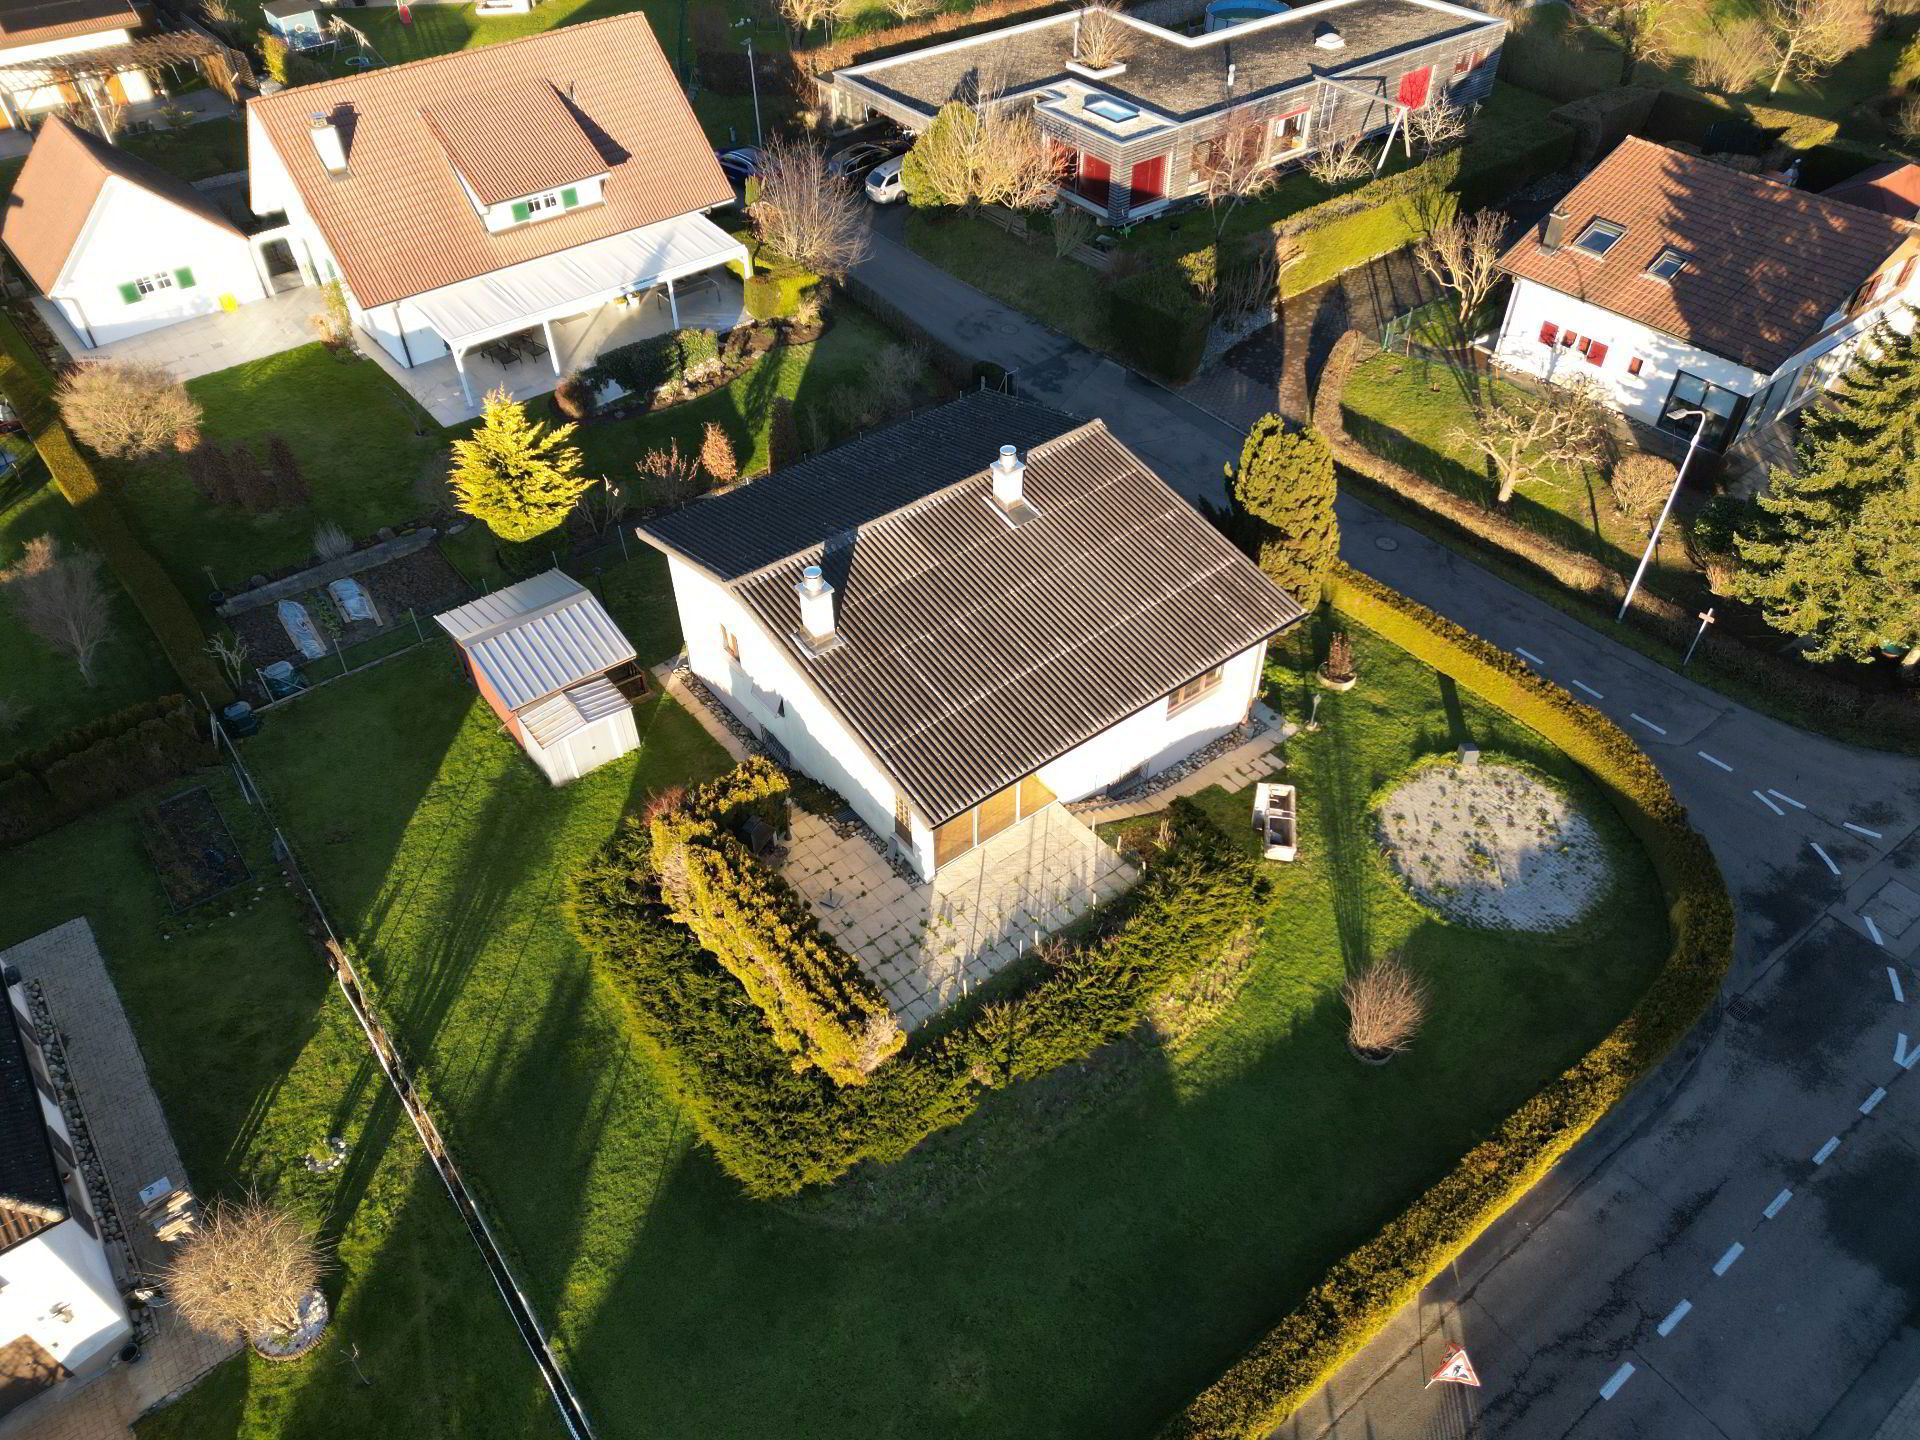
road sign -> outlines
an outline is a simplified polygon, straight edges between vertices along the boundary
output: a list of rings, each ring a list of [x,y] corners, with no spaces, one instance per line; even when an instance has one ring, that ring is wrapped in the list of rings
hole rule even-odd
[[[1438,1381],[1480,1388],[1481,1383],[1466,1351],[1460,1345],[1449,1345],[1447,1358],[1432,1375],[1427,1383],[1427,1388]]]

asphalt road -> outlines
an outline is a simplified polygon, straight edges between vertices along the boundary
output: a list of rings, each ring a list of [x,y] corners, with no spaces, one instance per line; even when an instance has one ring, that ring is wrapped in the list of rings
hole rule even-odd
[[[1659,765],[1720,861],[1739,914],[1738,953],[1719,1007],[1675,1056],[1276,1433],[1287,1440],[1438,1440],[1442,1437],[1623,1440],[1869,1440],[1920,1377],[1920,1150],[1920,1062],[1920,970],[1920,761],[1859,750],[1778,723],[1674,674],[1357,501],[1342,498],[1343,555],[1353,564],[1513,653],[1618,721]],[[1106,422],[1171,482],[1195,499],[1221,499],[1221,466],[1239,447],[1231,426],[938,271],[886,237],[899,217],[885,217],[862,273],[930,328],[1012,368],[1018,392]],[[1453,1341],[1467,1346],[1483,1386],[1424,1385]]]

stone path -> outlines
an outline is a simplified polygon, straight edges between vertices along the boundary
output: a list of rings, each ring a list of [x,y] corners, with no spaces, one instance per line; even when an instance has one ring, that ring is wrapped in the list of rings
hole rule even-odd
[[[137,1042],[87,920],[78,918],[0,953],[0,964],[15,966],[25,979],[40,981],[53,1021],[63,1037],[74,1085],[139,1265],[150,1273],[164,1263],[166,1248],[138,1218],[140,1189],[163,1177],[176,1189],[190,1186]],[[0,1440],[128,1440],[133,1419],[191,1385],[203,1373],[238,1350],[237,1342],[193,1331],[164,1309],[144,1344],[142,1361],[131,1366],[117,1364],[84,1386],[63,1385],[43,1394],[0,1421]],[[118,1280],[130,1287],[138,1277],[127,1274],[126,1255],[117,1245],[107,1247]]]
[[[1076,805],[1075,814],[1088,825],[1108,824],[1163,810],[1177,798],[1189,797],[1215,785],[1231,794],[1281,773],[1286,767],[1278,748],[1299,729],[1290,721],[1280,728],[1268,729],[1166,787],[1134,798],[1122,798],[1110,802]],[[1266,708],[1257,706],[1256,717]]]

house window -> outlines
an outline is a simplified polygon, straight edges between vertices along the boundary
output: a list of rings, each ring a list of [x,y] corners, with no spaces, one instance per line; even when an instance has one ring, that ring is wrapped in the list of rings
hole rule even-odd
[[[988,797],[967,811],[934,828],[935,868],[942,866],[1022,820],[1029,818],[1057,798],[1050,788],[1034,774]]]
[[[738,662],[740,658],[740,649],[737,635],[723,624],[719,626],[724,651],[733,661]]]
[[[1745,401],[1735,392],[1712,384],[1701,377],[1682,371],[1677,374],[1658,422],[1660,428],[1682,439],[1690,440],[1701,422],[1696,413],[1676,414],[1679,410],[1705,410],[1706,419],[1700,433],[1701,445],[1717,450],[1723,448],[1736,430]]]
[[[1603,364],[1609,349],[1605,342],[1593,341],[1585,352],[1590,364],[1597,367]]]
[[[560,210],[571,209],[579,203],[579,192],[577,187],[568,187],[562,190],[552,191],[513,202],[510,208],[512,219],[515,223],[521,223]]]
[[[1130,179],[1129,209],[1138,209],[1163,201],[1166,197],[1167,156],[1161,155],[1137,162],[1131,169]]]
[[[1564,347],[1572,347],[1578,343],[1579,337],[1576,332],[1570,330],[1562,332],[1560,339],[1560,344]]]
[[[1596,219],[1589,224],[1574,243],[1574,247],[1597,257],[1604,257],[1624,234],[1624,227],[1609,221]]]
[[[136,288],[143,296],[161,291],[174,288],[174,277],[169,273],[162,273],[141,277],[134,282]]]
[[[1637,376],[1642,373],[1643,361],[1641,357],[1636,356],[1630,358],[1627,368],[1628,375]]]
[[[1141,112],[1137,106],[1109,97],[1103,96],[1087,100],[1084,105],[1085,111],[1111,123],[1120,124],[1138,117]]]
[[[1479,67],[1485,57],[1485,52],[1477,50],[1463,53],[1456,58],[1453,67],[1453,74],[1458,75],[1466,75]]]
[[[1217,666],[1179,687],[1168,697],[1168,712],[1169,717],[1196,702],[1222,682],[1224,666]]]
[[[1577,343],[1577,349],[1583,355],[1588,353],[1591,342],[1590,338],[1586,337],[1581,337]]]
[[[1277,156],[1285,156],[1301,149],[1305,146],[1308,109],[1302,109],[1277,117],[1273,122],[1273,153]]]
[[[1559,327],[1551,322],[1543,322],[1539,334],[1540,343],[1549,347],[1554,345],[1559,335]]]
[[[1671,282],[1686,266],[1687,262],[1686,256],[1677,250],[1665,247],[1655,258],[1646,272],[1650,277]]]
[[[904,843],[911,844],[913,836],[912,825],[912,808],[910,800],[902,793],[896,791],[894,810],[894,833]]]

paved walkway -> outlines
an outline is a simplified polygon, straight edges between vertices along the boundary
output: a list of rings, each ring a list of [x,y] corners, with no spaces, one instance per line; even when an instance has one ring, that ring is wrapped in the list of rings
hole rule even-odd
[[[37,296],[31,302],[67,354],[78,359],[116,359],[163,366],[182,380],[191,380],[313,342],[317,337],[312,320],[325,310],[320,288],[302,286],[239,307],[231,313],[218,311],[97,347],[88,347],[52,302]]]
[[[1160,811],[1178,798],[1189,797],[1215,785],[1232,794],[1275,776],[1286,767],[1278,747],[1295,734],[1298,727],[1289,721],[1282,726],[1278,715],[1263,704],[1255,706],[1255,717],[1267,720],[1267,728],[1167,786],[1133,798],[1122,798],[1106,803],[1075,806],[1075,813],[1088,825],[1106,824]]]
[[[0,964],[15,966],[24,978],[41,982],[51,1016],[62,1035],[74,1085],[121,1217],[141,1267],[151,1274],[165,1264],[166,1248],[138,1218],[140,1189],[164,1178],[173,1189],[190,1186],[137,1042],[87,920],[76,919],[0,953]],[[13,1412],[0,1425],[0,1440],[128,1440],[134,1420],[238,1350],[238,1343],[193,1331],[164,1309],[158,1327],[145,1342],[142,1361],[132,1366],[117,1364],[85,1386],[60,1386]],[[122,1285],[133,1285],[121,1248],[110,1245],[107,1252]]]

